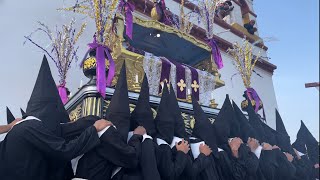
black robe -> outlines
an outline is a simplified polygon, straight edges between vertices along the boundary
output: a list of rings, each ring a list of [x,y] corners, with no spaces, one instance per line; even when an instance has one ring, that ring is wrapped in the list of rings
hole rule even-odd
[[[261,172],[259,169],[259,159],[250,150],[245,144],[242,144],[239,149],[239,157],[237,158],[233,156],[230,147],[227,145],[222,146],[223,151],[219,152],[218,165],[219,168],[221,173],[220,176],[221,179],[230,180],[248,180],[258,178],[262,178],[262,180],[264,179],[262,175],[261,177]]]
[[[287,158],[283,152],[282,152],[278,149],[274,150],[272,150],[276,152],[276,159],[278,166],[277,170],[276,168],[275,180],[291,180],[293,179],[296,172],[296,168],[295,167],[292,163],[287,160]]]
[[[189,155],[182,152],[176,150],[176,147],[171,148],[169,145],[164,144],[160,145],[159,145],[156,151],[158,170],[160,174],[161,178],[161,180],[186,180],[189,178],[188,173],[186,170],[187,164],[189,160],[190,163],[190,159]]]
[[[156,144],[154,143],[152,139],[145,139],[141,144],[141,153],[139,157],[139,163],[137,167],[132,169],[128,169],[124,168],[111,179],[116,180],[150,180],[148,179],[157,180],[161,180],[157,167],[156,152],[155,153],[156,148]]]
[[[36,180],[52,179],[52,176],[55,176],[54,173],[55,168],[52,169],[52,159],[59,161],[69,161],[79,155],[84,153],[98,145],[100,142],[96,129],[92,126],[86,129],[78,138],[67,143],[63,138],[58,137],[48,130],[41,121],[33,120],[29,120],[16,125],[15,125],[7,135],[5,139],[2,143],[0,158],[1,158],[0,173],[1,180],[11,180],[15,179]]]
[[[308,167],[306,163],[305,163],[303,159],[297,159],[295,158],[292,162],[296,169],[296,172],[293,179],[295,180],[306,179],[304,180],[308,180],[311,178],[309,177],[308,176]]]
[[[306,180],[315,180],[317,176],[316,175],[318,172],[319,174],[319,169],[315,169],[312,163],[309,159],[307,155],[303,155],[302,157],[301,155],[301,160],[297,160],[294,162],[295,168],[296,166],[297,171],[295,175],[296,180],[297,180],[301,177]]]
[[[220,177],[220,173],[218,168],[216,164],[216,160],[217,161],[213,155],[206,156],[203,154],[201,152],[197,158],[193,160],[191,168],[192,168],[191,173],[192,171],[192,179],[195,180],[222,180]]]
[[[275,178],[276,169],[278,166],[277,162],[276,161],[276,152],[272,150],[262,150],[261,153],[259,161],[259,166],[262,173],[266,180],[274,180]]]
[[[138,164],[138,156],[141,150],[141,145],[142,135],[133,135],[128,143],[124,142],[122,137],[116,129],[112,125],[108,130],[104,132],[100,138],[101,144],[95,148],[83,155],[79,161],[77,166],[76,175],[77,178],[89,179],[92,180],[111,179],[112,173],[115,168],[119,167],[131,169],[136,167]]]

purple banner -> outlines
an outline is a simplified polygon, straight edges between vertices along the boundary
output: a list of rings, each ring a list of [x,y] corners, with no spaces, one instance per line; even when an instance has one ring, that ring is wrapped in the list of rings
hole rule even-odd
[[[170,62],[162,58],[161,57],[162,64],[161,71],[161,75],[159,85],[160,83],[159,89],[159,93],[163,92],[162,91],[162,88],[164,87],[162,87],[164,83],[162,82],[167,82],[165,83],[169,84],[170,76],[171,66]]]
[[[174,61],[170,61],[176,66],[176,82],[177,94],[177,98],[184,99],[186,99],[187,95],[186,97],[186,91],[187,87],[186,86],[185,69],[181,64]]]
[[[222,58],[220,52],[220,51],[216,43],[213,38],[209,40],[208,44],[211,48],[212,52],[210,53],[212,53],[212,57],[211,58],[215,61],[215,65],[216,64],[218,69],[224,68],[222,67],[224,66],[223,63]]]
[[[126,2],[123,0],[121,2],[120,0],[120,5],[119,5],[121,9],[124,9],[125,15],[126,32],[126,35],[131,39],[132,39],[133,23],[133,17],[132,12],[134,11],[135,7],[134,5],[128,2]]]
[[[83,63],[90,51],[95,50],[96,50],[96,76],[97,78],[96,83],[97,89],[101,96],[105,98],[106,86],[111,86],[111,84],[115,74],[115,64],[113,59],[111,55],[111,51],[107,46],[97,43],[95,35],[94,38],[93,43],[89,43],[88,45],[90,49],[87,51],[83,61],[81,64],[83,64]],[[106,69],[105,64],[105,59],[106,59],[105,55],[106,55],[109,62],[109,67],[107,79],[106,78],[106,72],[105,74]]]
[[[259,110],[260,102],[261,100],[256,91],[252,88],[247,88],[246,93],[250,101],[253,100],[254,100],[256,104],[255,107],[255,112],[258,112]]]
[[[191,84],[192,94],[196,99],[197,100],[199,101],[199,93],[200,89],[199,82],[199,77],[198,73],[196,69],[190,66],[187,67],[190,69],[191,73]]]

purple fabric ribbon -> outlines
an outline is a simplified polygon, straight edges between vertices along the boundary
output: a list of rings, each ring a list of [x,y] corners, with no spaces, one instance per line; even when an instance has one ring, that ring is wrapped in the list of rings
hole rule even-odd
[[[255,112],[258,112],[260,104],[261,99],[260,98],[256,91],[252,88],[247,88],[246,93],[250,101],[253,99],[254,100],[256,104],[255,108]]]
[[[215,64],[216,64],[218,69],[224,68],[222,67],[224,66],[223,63],[222,58],[220,52],[220,51],[216,43],[213,38],[209,40],[208,44],[211,48],[212,52],[211,51],[212,55],[213,60],[214,58]]]
[[[131,39],[132,39],[133,25],[133,17],[132,12],[134,11],[135,7],[134,5],[128,2],[126,2],[123,0],[121,1],[119,6],[124,9],[125,13],[126,32],[126,35]]]
[[[160,83],[159,89],[159,93],[163,92],[162,91],[162,88],[161,83],[166,80],[167,80],[167,85],[169,82],[170,76],[171,66],[170,62],[162,58],[161,57],[162,64],[161,71],[161,75],[159,85]]]
[[[57,86],[59,94],[61,99],[64,105],[65,104],[66,104],[68,100],[67,92],[66,88],[64,84],[60,85],[58,85],[58,88]]]
[[[111,84],[115,74],[115,64],[113,59],[110,53],[111,51],[107,46],[97,43],[95,35],[94,38],[93,42],[88,44],[89,48],[90,48],[86,53],[85,57],[83,58],[85,59],[91,50],[95,49],[96,51],[96,76],[97,78],[96,83],[97,89],[101,96],[105,98],[106,86],[111,86]],[[106,80],[106,75],[105,70],[106,72],[105,63],[105,58],[106,60],[105,53],[107,56],[107,58],[109,62],[109,67],[107,79]],[[84,60],[83,61],[81,64],[83,64]]]

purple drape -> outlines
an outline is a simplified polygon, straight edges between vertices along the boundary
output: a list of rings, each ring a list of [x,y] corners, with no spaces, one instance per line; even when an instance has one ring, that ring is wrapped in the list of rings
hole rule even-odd
[[[256,91],[252,88],[247,88],[246,93],[250,101],[253,100],[254,100],[256,104],[255,108],[255,112],[258,112],[260,104],[261,99],[260,98]]]
[[[101,95],[101,96],[105,98],[106,86],[111,86],[111,84],[115,74],[115,64],[113,59],[111,55],[111,51],[107,46],[97,43],[95,35],[94,38],[93,42],[88,44],[88,45],[90,49],[87,51],[83,61],[86,59],[90,51],[95,50],[96,50],[96,75],[97,79],[96,82],[97,90]],[[109,62],[109,67],[107,79],[106,78],[106,72],[105,61],[106,57]],[[106,55],[107,57],[104,56]]]
[[[68,100],[67,90],[64,84],[60,85],[57,86],[60,97],[64,105],[65,104],[66,104]]]
[[[126,31],[126,35],[131,39],[132,39],[133,23],[133,17],[132,12],[134,11],[135,7],[134,5],[128,2],[126,2],[123,0],[122,0],[119,5],[121,9],[123,8],[125,13],[125,17]]]
[[[185,68],[179,63],[178,63],[174,61],[169,61],[172,62],[176,67],[176,85],[175,85],[177,89],[177,98],[184,99],[186,99],[186,89],[188,88],[184,87],[182,92],[180,89],[179,82],[181,83],[183,83],[179,81],[183,81],[184,84],[186,84]]]
[[[208,44],[211,48],[212,52],[211,51],[212,55],[212,59],[214,59],[215,63],[216,64],[218,69],[219,69],[223,68],[224,64],[223,66],[223,61],[221,56],[220,51],[216,43],[213,38],[209,40]]]
[[[163,82],[165,80],[169,81],[166,83],[169,83],[170,76],[171,66],[170,62],[169,62],[166,60],[162,58],[161,59],[162,62],[161,73],[160,79],[159,86],[160,84],[159,88],[159,93],[163,92],[162,91],[161,82]]]

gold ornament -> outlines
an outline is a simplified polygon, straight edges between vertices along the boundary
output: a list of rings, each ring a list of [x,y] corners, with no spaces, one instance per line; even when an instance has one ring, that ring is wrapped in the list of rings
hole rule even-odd
[[[183,79],[179,79],[181,80],[177,83],[178,87],[180,87],[180,91],[183,92],[184,90],[185,87],[186,89],[186,84]]]
[[[252,73],[256,64],[256,63],[260,56],[260,51],[256,57],[253,56],[253,51],[252,53],[253,47],[252,45],[249,41],[244,38],[243,40],[243,44],[239,45],[237,42],[233,44],[233,48],[231,50],[230,47],[227,51],[229,54],[233,56],[233,61],[236,67],[242,78],[244,84],[246,88],[250,88],[251,83],[251,79]]]
[[[154,6],[151,11],[151,16],[152,20],[160,21],[159,20],[161,19],[161,15],[158,14],[156,6]]]
[[[94,57],[90,57],[84,61],[83,64],[83,68],[84,70],[91,69],[95,69],[96,67],[96,58]],[[107,70],[109,67],[109,62],[106,58],[105,65]]]
[[[194,80],[192,85],[191,83],[191,87],[195,90],[193,91],[197,92],[200,86],[198,84],[196,80]]]

